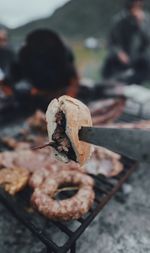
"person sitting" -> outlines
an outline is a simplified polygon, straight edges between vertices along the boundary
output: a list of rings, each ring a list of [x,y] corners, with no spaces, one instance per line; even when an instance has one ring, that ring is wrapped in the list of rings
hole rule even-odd
[[[33,103],[35,97],[44,106],[48,102],[55,97],[58,97],[63,94],[67,94],[75,97],[78,89],[78,76],[74,61],[74,56],[71,50],[67,47],[58,34],[51,30],[47,29],[38,29],[28,34],[26,38],[25,43],[21,48],[18,53],[17,61],[13,64],[12,68],[12,72],[13,86],[17,94],[18,91],[20,97],[21,92],[25,92],[31,95],[30,97]]]
[[[8,32],[5,26],[1,25],[0,26],[0,82],[1,84],[5,84],[8,83],[9,78],[10,74],[10,67],[13,61],[14,61],[15,55],[12,49],[10,48],[8,40]]]
[[[103,88],[100,86],[93,83],[89,85],[85,80],[79,80],[78,73],[76,69],[74,56],[71,50],[64,44],[59,36],[53,31],[45,29],[41,29],[33,32],[28,35],[25,43],[18,52],[18,59],[13,66],[12,70],[13,84],[14,92],[19,102],[19,107],[22,114],[29,111],[31,113],[38,109],[45,111],[49,103],[53,98],[57,98],[62,95],[68,95],[72,97],[77,98],[87,104],[93,101],[100,100],[103,96]],[[122,101],[111,101],[100,103],[99,110],[94,111],[96,118],[96,122],[105,122],[117,116],[116,109],[121,105],[122,109]],[[96,117],[99,115],[103,114],[102,117]],[[120,109],[118,110],[120,114]]]
[[[135,83],[140,84],[145,81],[150,80],[150,28],[150,17],[148,13],[144,12],[143,8],[144,6],[144,0],[126,0],[124,10],[122,11],[115,17],[112,29],[111,30],[109,38],[109,52],[106,60],[103,67],[102,71],[102,75],[104,79],[111,79],[120,80],[129,84]]]

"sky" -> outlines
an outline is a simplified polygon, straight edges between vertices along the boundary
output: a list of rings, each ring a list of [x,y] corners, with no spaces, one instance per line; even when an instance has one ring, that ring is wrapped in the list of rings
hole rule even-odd
[[[69,1],[70,0],[0,0],[0,23],[2,23],[6,25],[11,28],[13,28],[21,25],[28,22],[29,21],[34,20],[41,17],[45,17],[53,13],[55,9],[56,9],[65,3]]]

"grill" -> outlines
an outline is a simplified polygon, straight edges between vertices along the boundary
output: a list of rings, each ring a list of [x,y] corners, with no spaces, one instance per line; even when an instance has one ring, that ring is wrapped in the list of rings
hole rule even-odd
[[[31,210],[30,205],[30,201],[31,190],[27,189],[13,197],[9,196],[3,189],[0,189],[0,200],[8,210],[38,238],[45,246],[45,249],[43,253],[64,253],[68,252],[75,253],[76,251],[76,243],[78,239],[85,230],[97,215],[102,211],[104,207],[120,188],[123,184],[129,177],[136,168],[136,163],[132,160],[125,158],[121,158],[124,165],[124,170],[116,177],[112,179],[108,179],[103,176],[95,176],[91,175],[95,181],[95,198],[94,203],[92,208],[86,215],[81,218],[77,220],[68,222],[64,222],[48,220],[35,211]],[[142,119],[140,115],[135,113],[130,114],[127,110],[119,120],[120,121],[129,122],[138,120]],[[66,193],[62,192],[63,197],[69,197],[70,192]]]
[[[19,220],[32,232],[43,242],[46,247],[45,253],[55,252],[58,253],[63,253],[68,252],[69,249],[71,253],[76,253],[76,241],[96,216],[103,208],[118,190],[131,174],[135,168],[135,163],[131,160],[123,158],[123,163],[125,168],[123,172],[118,176],[112,179],[107,179],[103,176],[92,176],[95,181],[95,191],[96,195],[94,203],[92,209],[83,217],[77,220],[69,222],[60,222],[49,220],[47,220],[39,214],[35,212],[33,212],[29,209],[30,189],[26,189],[15,197],[10,197],[7,193],[0,189],[0,200],[17,219]],[[69,192],[67,193],[63,193],[64,197],[68,197]],[[55,231],[52,236],[48,229],[49,227],[51,231]]]

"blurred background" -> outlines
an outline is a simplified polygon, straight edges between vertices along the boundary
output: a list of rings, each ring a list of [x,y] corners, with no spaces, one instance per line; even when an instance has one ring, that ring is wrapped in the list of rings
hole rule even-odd
[[[17,50],[24,41],[25,38],[28,33],[38,28],[49,28],[54,30],[62,36],[73,49],[76,56],[77,65],[82,76],[98,79],[99,75],[98,70],[101,62],[105,54],[105,39],[107,35],[112,16],[120,9],[121,3],[123,1],[115,1],[107,2],[103,0],[96,0],[92,1],[84,0],[73,0],[69,1],[65,0],[39,0],[38,2],[35,0],[31,0],[29,4],[25,1],[14,0],[10,1],[0,0],[1,7],[0,10],[0,23],[7,27],[9,32],[10,42],[13,48]]]
[[[0,0],[0,23],[7,27],[9,32],[10,42],[13,48],[17,50],[24,41],[25,38],[28,33],[38,28],[47,28],[52,29],[60,34],[67,43],[72,47],[76,57],[76,63],[81,76],[93,78],[97,80],[99,79],[101,63],[102,63],[106,53],[106,39],[108,35],[112,21],[112,17],[121,10],[125,0],[115,0],[111,1],[99,0],[94,0],[90,1],[86,0],[69,0],[71,1],[63,0],[33,0],[27,1],[21,0]],[[146,0],[145,5],[146,9],[150,10],[150,2]]]
[[[45,112],[50,101],[65,94],[79,99],[88,105],[92,116],[93,125],[100,126],[113,123],[112,127],[123,128],[150,128],[150,78],[150,0],[25,0],[0,0],[0,152],[3,169],[3,152],[9,151],[6,159],[10,165],[10,158],[15,160],[11,166],[17,165],[16,160],[23,161],[21,167],[25,168],[33,164],[34,168],[40,167],[38,154],[44,156],[44,151],[38,151],[36,157],[31,148],[47,142],[47,136],[45,116]],[[79,241],[78,249],[80,253],[89,252],[95,253],[102,252],[122,253],[127,252],[150,253],[150,225],[149,212],[150,208],[149,187],[149,168],[143,164],[138,173],[121,189],[113,203],[107,207],[101,219],[97,218],[91,227]],[[0,252],[12,252],[29,253],[41,252],[42,248],[32,235],[17,221],[13,219],[0,204]],[[95,168],[97,174],[101,173],[111,177],[119,173],[118,164],[128,166],[128,160],[125,164],[120,156],[116,158],[116,154],[100,150],[100,153],[94,153],[90,166],[91,171]],[[51,224],[44,221],[42,226],[38,220],[39,217],[30,211],[40,229],[39,234],[43,236],[41,232],[44,226],[47,235],[51,230],[52,238],[62,239],[56,228],[52,229]],[[20,205],[24,210],[24,198],[30,200],[23,192],[22,203],[18,197],[19,207],[14,205],[20,218]],[[119,180],[111,181],[106,187],[123,180],[119,174]],[[128,143],[129,147],[137,148],[132,143]],[[13,158],[13,153],[23,151]],[[103,178],[102,187],[105,186],[106,179]],[[6,201],[6,205],[11,208],[12,204]],[[28,153],[24,159],[24,151]],[[132,194],[132,181],[134,189]]]
[[[150,2],[147,0],[115,0],[111,1],[97,0],[90,1],[86,0],[39,0],[23,1],[15,0],[9,1],[0,0],[0,84],[1,98],[6,101],[9,95],[22,103],[22,96],[26,101],[27,95],[33,101],[35,97],[39,99],[41,104],[47,99],[44,110],[51,99],[66,94],[80,99],[87,103],[92,100],[97,100],[101,98],[126,95],[124,90],[120,90],[120,87],[135,84],[150,87],[150,33],[149,29],[150,23]],[[141,91],[136,87],[134,94],[137,98],[137,89],[140,95]],[[83,91],[82,86],[88,88]],[[85,95],[89,98],[85,101]],[[37,107],[42,108],[39,104]]]

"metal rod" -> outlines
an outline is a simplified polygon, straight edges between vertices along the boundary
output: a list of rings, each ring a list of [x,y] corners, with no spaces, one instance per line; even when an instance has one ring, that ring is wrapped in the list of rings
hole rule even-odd
[[[43,144],[39,146],[35,147],[32,147],[32,150],[35,150],[42,149],[49,146],[53,147],[54,145],[54,143],[50,142],[49,143]]]
[[[48,246],[45,252],[46,253],[54,253],[54,251],[52,251]]]
[[[75,243],[71,246],[70,251],[70,253],[76,253],[76,243]]]

